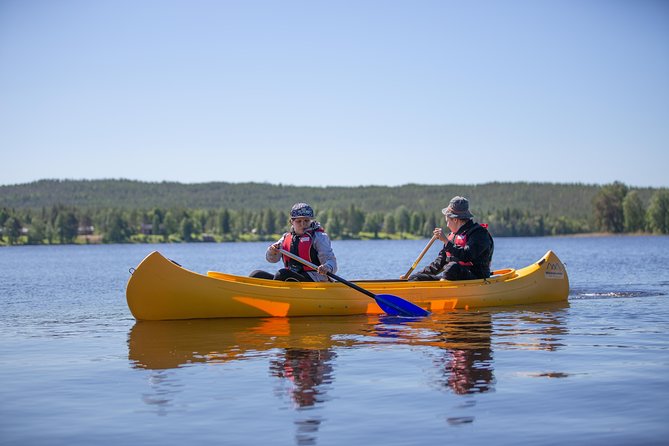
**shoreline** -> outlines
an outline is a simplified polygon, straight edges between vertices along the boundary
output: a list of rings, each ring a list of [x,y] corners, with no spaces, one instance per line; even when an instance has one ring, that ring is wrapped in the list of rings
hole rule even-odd
[[[120,243],[105,243],[101,235],[78,236],[76,241],[72,243],[18,243],[10,245],[3,241],[0,241],[0,248],[15,246],[75,246],[98,245],[118,245],[145,244],[154,245],[177,244],[202,244],[206,243],[213,244],[223,243],[270,242],[278,240],[281,235],[278,234],[270,236],[258,236],[254,235],[235,239],[223,239],[217,240],[213,238],[185,241],[176,239],[162,240],[156,238],[144,237]],[[548,237],[552,238],[621,237],[666,237],[666,234],[658,234],[642,232],[626,233],[617,233],[595,232],[593,233],[584,233],[555,235],[533,236],[495,236],[496,239],[511,238],[533,238]],[[368,241],[383,240],[428,240],[428,237],[421,237],[410,235],[404,235],[402,236],[394,235],[381,234],[377,237],[367,236],[332,238],[331,241],[354,240]]]

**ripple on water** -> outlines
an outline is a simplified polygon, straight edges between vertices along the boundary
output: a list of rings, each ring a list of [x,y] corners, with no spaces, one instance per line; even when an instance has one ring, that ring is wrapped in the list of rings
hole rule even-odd
[[[605,299],[626,298],[649,297],[666,296],[667,293],[658,291],[638,290],[600,290],[578,289],[571,289],[569,299]]]

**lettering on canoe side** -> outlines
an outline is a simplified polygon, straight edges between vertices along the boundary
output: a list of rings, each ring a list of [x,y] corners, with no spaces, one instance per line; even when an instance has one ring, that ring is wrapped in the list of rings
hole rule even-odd
[[[547,262],[546,264],[545,277],[548,279],[564,279],[564,271],[561,263]]]

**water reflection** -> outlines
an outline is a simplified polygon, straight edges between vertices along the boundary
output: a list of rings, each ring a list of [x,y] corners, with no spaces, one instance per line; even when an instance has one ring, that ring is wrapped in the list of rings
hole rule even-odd
[[[364,329],[375,317],[359,316],[361,317],[277,318],[268,318],[210,319],[179,321],[149,321],[137,322],[130,331],[128,340],[129,358],[134,368],[149,369],[164,369],[175,368],[198,363],[219,363],[244,360],[268,352],[273,349],[300,350],[327,350],[337,347],[344,347],[356,344],[355,335],[364,335]],[[337,336],[341,334],[350,335],[343,338]]]
[[[133,368],[151,371],[151,391],[142,396],[144,402],[160,415],[175,410],[174,400],[181,390],[179,380],[185,375],[176,372],[179,368],[218,363],[240,363],[245,360],[263,358],[267,361],[269,376],[276,380],[275,395],[288,401],[296,416],[294,423],[296,445],[315,445],[320,426],[326,421],[319,415],[329,399],[328,394],[336,384],[335,367],[340,349],[378,348],[379,344],[419,346],[407,355],[427,355],[431,367],[426,371],[429,384],[457,396],[468,396],[494,391],[496,387],[494,350],[517,349],[554,351],[563,347],[562,339],[568,333],[565,322],[567,302],[502,310],[438,313],[428,318],[418,319],[378,316],[199,320],[154,322],[137,322],[130,331],[128,338],[129,359]],[[475,422],[473,417],[449,417],[449,425]],[[537,375],[547,377],[560,377],[565,375],[561,370],[540,370]]]
[[[491,338],[493,333],[492,312],[453,312],[436,315],[429,319],[409,319],[386,317],[380,317],[380,323],[376,328],[377,335],[385,337],[398,337],[397,342],[434,347],[428,351],[437,372],[437,378],[433,379],[433,383],[441,387],[446,388],[459,395],[474,393],[483,393],[492,390],[494,385],[493,358],[491,346]]]
[[[554,351],[561,349],[565,346],[562,341],[567,333],[566,319],[567,315],[565,311],[569,304],[551,304],[549,305],[542,305],[526,310],[511,312],[507,311],[497,313],[495,317],[495,336],[497,348]]]
[[[286,348],[270,361],[270,371],[272,376],[282,379],[289,384],[288,393],[298,411],[303,412],[306,416],[295,421],[296,429],[296,445],[311,445],[316,444],[317,433],[322,421],[320,417],[305,410],[313,407],[318,403],[324,403],[327,399],[327,385],[331,384],[333,379],[333,363],[336,353],[330,349],[300,349]]]
[[[443,374],[444,384],[455,393],[461,395],[473,393],[484,393],[494,389],[493,356],[491,346],[492,326],[492,315],[486,311],[478,313],[470,313],[448,318],[444,321],[439,335],[446,347],[441,359],[436,361]]]
[[[291,386],[289,393],[297,408],[306,408],[325,401],[325,390],[323,386],[332,382],[332,361],[337,355],[330,349],[317,350],[299,349],[288,348],[284,350],[270,361],[270,371],[272,376],[283,379],[290,382]]]
[[[174,382],[165,374],[171,369],[203,363],[220,363],[240,361],[266,355],[269,361],[269,375],[278,379],[283,388],[276,392],[281,397],[287,395],[293,407],[300,414],[295,423],[295,440],[298,445],[315,445],[319,427],[323,421],[313,409],[327,401],[327,391],[333,380],[333,363],[336,358],[335,348],[345,348],[356,344],[365,335],[365,329],[376,317],[361,316],[359,317],[306,318],[230,319],[151,322],[137,322],[130,331],[128,343],[130,360],[134,368],[152,370],[151,386],[152,393],[143,395],[143,401],[161,415],[173,408]]]
[[[142,400],[147,406],[150,409],[160,416],[164,416],[174,411],[172,402],[183,386],[173,379],[169,372],[164,370],[156,370],[151,373],[149,380],[149,392],[142,393]]]

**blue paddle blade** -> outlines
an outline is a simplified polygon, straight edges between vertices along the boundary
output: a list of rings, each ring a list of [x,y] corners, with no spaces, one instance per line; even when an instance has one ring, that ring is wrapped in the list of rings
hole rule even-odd
[[[386,294],[380,294],[375,296],[376,301],[383,311],[390,315],[408,316],[419,317],[428,316],[430,313],[422,308],[408,301],[397,296]]]

